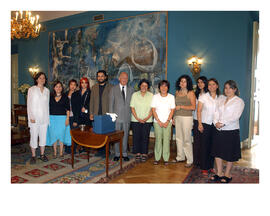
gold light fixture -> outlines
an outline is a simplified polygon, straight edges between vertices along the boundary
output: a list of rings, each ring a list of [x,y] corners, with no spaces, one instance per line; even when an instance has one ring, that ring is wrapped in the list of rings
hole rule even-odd
[[[29,72],[34,79],[35,75],[39,72],[39,67],[37,66],[33,66],[35,67],[30,67],[29,70]]]
[[[41,25],[39,22],[39,15],[33,16],[32,15],[30,11],[16,11],[15,14],[15,16],[11,17],[11,37],[12,41],[14,38],[20,39],[23,38],[25,39],[30,37],[35,38],[39,36],[40,32]]]
[[[198,80],[196,79],[200,76],[201,66],[203,62],[203,60],[202,59],[197,57],[198,56],[193,56],[188,59],[188,64],[190,68],[190,70],[195,80]]]

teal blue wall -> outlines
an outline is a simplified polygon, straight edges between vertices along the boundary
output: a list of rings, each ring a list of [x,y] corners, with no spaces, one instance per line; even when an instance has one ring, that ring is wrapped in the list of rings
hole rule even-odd
[[[190,74],[187,64],[187,60],[190,56],[195,55],[204,59],[204,63],[202,67],[201,75],[206,75],[208,78],[215,77],[219,82],[222,91],[224,82],[230,79],[235,80],[238,84],[241,96],[245,102],[246,106],[240,122],[242,140],[248,137],[249,113],[249,106],[251,74],[252,36],[252,26],[253,21],[258,21],[258,12],[241,11],[227,12],[215,12],[170,11],[168,14],[168,70],[167,78],[171,83],[171,93],[175,92],[174,84],[176,79],[183,74]],[[91,11],[42,23],[46,26],[46,32],[42,32],[39,38],[32,40],[16,40],[12,41],[12,46],[15,47],[19,55],[18,61],[19,67],[19,85],[25,83],[34,84],[28,71],[29,66],[39,65],[40,69],[47,73],[48,69],[48,32],[67,28],[76,27],[92,23],[92,16],[103,13],[105,20],[109,20],[148,13],[143,11],[118,11],[95,12]],[[20,95],[20,103],[23,103],[24,98]]]

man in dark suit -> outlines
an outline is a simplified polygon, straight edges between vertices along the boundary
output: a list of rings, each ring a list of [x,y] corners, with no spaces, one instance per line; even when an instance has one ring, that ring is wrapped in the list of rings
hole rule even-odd
[[[128,83],[128,74],[125,72],[121,72],[119,76],[119,84],[112,87],[110,93],[109,112],[112,113],[116,113],[118,116],[116,120],[116,130],[124,130],[123,144],[122,148],[123,152],[123,157],[124,161],[129,161],[129,159],[127,155],[127,148],[129,131],[131,115],[130,103],[131,97],[133,93],[133,88],[132,88],[127,85]],[[114,161],[118,161],[120,157],[119,144],[120,143],[115,143],[115,154]]]

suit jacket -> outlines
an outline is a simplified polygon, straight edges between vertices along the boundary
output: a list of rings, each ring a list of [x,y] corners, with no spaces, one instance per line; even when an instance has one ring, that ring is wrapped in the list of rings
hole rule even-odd
[[[126,93],[126,97],[125,102],[122,96],[122,92],[121,92],[119,84],[112,87],[110,93],[109,112],[112,113],[116,113],[118,116],[116,122],[117,123],[126,123],[130,122],[131,116],[131,112],[130,103],[131,97],[134,91],[132,87],[127,86]]]
[[[89,109],[89,113],[94,115],[98,115],[99,105],[99,85],[98,83],[94,85],[91,90],[90,104]],[[102,95],[102,114],[105,115],[108,111],[109,113],[109,97],[110,91],[113,86],[109,83],[107,82]]]

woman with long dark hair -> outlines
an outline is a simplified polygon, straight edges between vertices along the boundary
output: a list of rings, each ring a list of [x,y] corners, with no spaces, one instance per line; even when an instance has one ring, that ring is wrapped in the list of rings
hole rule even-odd
[[[76,80],[75,79],[71,79],[69,82],[69,87],[67,93],[66,93],[69,99],[70,109],[70,114],[69,118],[70,128],[73,129],[78,127],[79,120],[80,106],[79,90],[78,92],[77,89],[78,85]]]
[[[196,108],[194,112],[193,113],[193,153],[193,162],[194,166],[199,167],[200,157],[200,136],[201,134],[198,129],[197,111],[198,101],[199,96],[208,92],[208,81],[206,77],[204,76],[202,76],[197,79],[197,84],[195,93],[196,99]]]
[[[38,146],[38,139],[39,137],[40,155],[40,159],[45,162],[48,160],[45,154],[46,137],[47,129],[49,122],[49,97],[50,93],[47,87],[46,89],[47,80],[46,76],[44,72],[40,72],[35,75],[34,80],[34,85],[28,91],[27,100],[27,104],[28,124],[30,128],[30,144],[32,155],[30,162],[30,164],[36,164],[36,149]]]
[[[78,85],[76,80],[75,79],[71,79],[69,82],[68,86],[68,90],[66,93],[66,94],[69,99],[70,109],[69,116],[69,120],[70,128],[73,129],[78,127],[79,125],[80,106],[80,98],[79,91],[77,91],[77,89]],[[65,151],[66,153],[70,154],[71,152],[70,146],[66,146]],[[76,143],[74,147],[75,153],[76,151]]]
[[[239,96],[239,91],[236,82],[232,80],[228,80],[224,85],[223,94],[226,96],[221,96],[218,101],[216,111],[214,117],[214,122],[215,126],[213,134],[212,156],[215,157],[215,160],[217,168],[217,173],[209,179],[213,181],[219,181],[222,183],[228,183],[232,180],[231,171],[233,164],[233,162],[237,161],[241,158],[240,137],[240,131],[239,120],[244,109],[245,104],[243,100]],[[225,172],[223,175],[223,160],[227,161],[226,166]]]
[[[79,92],[80,96],[80,109],[79,120],[79,124],[90,125],[91,125],[90,117],[89,113],[90,95],[91,93],[90,88],[89,81],[86,77],[82,77],[80,80],[80,88]]]
[[[214,159],[211,155],[212,139],[212,135],[214,126],[213,123],[214,115],[218,98],[220,93],[218,81],[214,78],[212,78],[208,80],[208,92],[205,94],[200,95],[198,101],[197,113],[198,125],[198,130],[199,130],[201,134],[200,138],[200,163],[199,161],[201,171],[203,175],[208,175],[209,172],[213,172],[214,160]]]
[[[176,82],[175,104],[176,106],[175,108],[174,119],[176,135],[176,139],[177,153],[176,158],[173,162],[180,162],[185,160],[185,158],[187,159],[185,167],[191,167],[193,163],[192,141],[192,137],[191,133],[193,124],[193,119],[192,112],[196,107],[196,98],[193,89],[192,79],[187,75],[181,75]]]
[[[60,147],[59,154],[62,159],[64,157],[63,152],[63,147],[64,145],[71,146],[70,126],[69,125],[69,115],[70,107],[69,100],[66,94],[63,94],[63,85],[60,81],[56,81],[53,86],[53,91],[50,97],[50,122],[47,133],[47,145],[49,146],[53,146],[54,152],[54,158],[58,157],[57,156],[57,143],[59,142]]]

